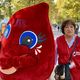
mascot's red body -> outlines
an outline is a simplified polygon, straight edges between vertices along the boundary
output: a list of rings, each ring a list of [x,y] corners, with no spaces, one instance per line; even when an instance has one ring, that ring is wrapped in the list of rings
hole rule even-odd
[[[0,63],[1,69],[6,70],[7,70],[12,67],[13,67],[17,70],[14,73],[10,74],[5,74],[1,72],[0,73],[1,78],[4,80],[44,80],[48,79],[51,73],[54,66],[54,49],[54,40],[51,28],[48,17],[48,4],[44,3],[40,3],[40,4],[26,8],[20,10],[13,15],[9,21],[6,28],[1,42],[0,59]]]

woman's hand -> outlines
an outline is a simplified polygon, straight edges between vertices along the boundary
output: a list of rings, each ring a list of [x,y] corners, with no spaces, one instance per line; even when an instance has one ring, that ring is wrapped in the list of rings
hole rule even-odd
[[[72,61],[71,60],[69,67],[71,69],[75,67],[76,67],[75,63]]]

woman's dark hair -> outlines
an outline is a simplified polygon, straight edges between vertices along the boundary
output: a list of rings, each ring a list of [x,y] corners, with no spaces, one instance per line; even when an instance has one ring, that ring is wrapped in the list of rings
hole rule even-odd
[[[61,30],[63,34],[65,34],[64,31],[64,27],[69,24],[73,25],[75,30],[76,28],[76,26],[74,21],[69,19],[64,21],[63,21],[61,26]]]

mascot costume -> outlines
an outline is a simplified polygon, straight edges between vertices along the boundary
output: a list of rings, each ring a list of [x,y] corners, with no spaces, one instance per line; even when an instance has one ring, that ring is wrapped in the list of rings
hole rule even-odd
[[[49,78],[52,71],[54,67],[55,58],[54,60],[55,55],[54,54],[55,50],[54,43],[54,39],[51,28],[49,21],[48,14],[48,9],[49,7],[47,3],[42,3],[29,7],[25,8],[18,11],[14,14],[13,14],[8,23],[5,30],[1,41],[0,52],[0,76],[2,79],[3,80],[47,80]]]

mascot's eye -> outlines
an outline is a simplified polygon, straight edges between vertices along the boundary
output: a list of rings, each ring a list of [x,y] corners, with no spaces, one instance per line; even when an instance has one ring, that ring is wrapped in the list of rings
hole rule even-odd
[[[19,40],[19,44],[21,45],[25,45],[29,47],[31,49],[37,44],[38,40],[37,36],[34,32],[30,31],[26,31],[22,33]]]
[[[8,38],[11,31],[11,26],[12,25],[8,24],[4,32],[4,37]]]

